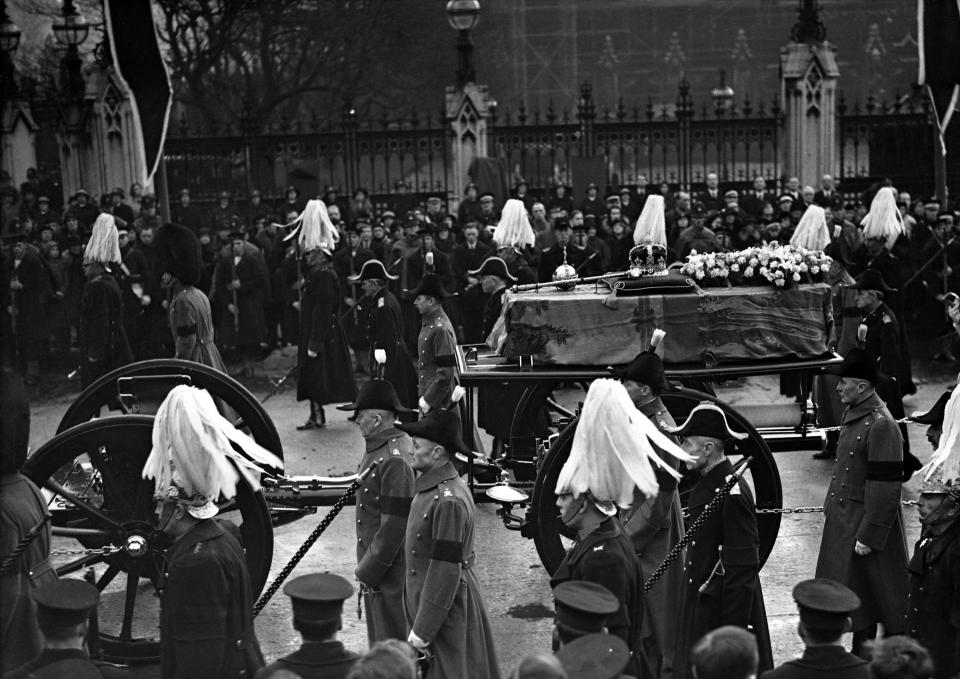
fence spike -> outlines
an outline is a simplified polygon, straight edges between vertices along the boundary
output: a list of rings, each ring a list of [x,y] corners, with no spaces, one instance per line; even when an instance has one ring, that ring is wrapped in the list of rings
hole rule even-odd
[[[847,108],[845,97],[843,91],[839,92],[837,107],[837,111],[840,116],[844,116],[846,112]]]
[[[526,123],[527,117],[526,111],[525,104],[523,100],[521,100],[519,105],[518,114],[518,120],[519,124],[523,125]]]
[[[619,121],[622,122],[626,116],[626,111],[623,100],[622,95],[618,100],[617,112],[616,114]]]
[[[744,101],[742,106],[742,110],[745,117],[749,118],[753,111],[752,103],[750,97],[749,92],[745,94]]]
[[[877,107],[877,101],[875,96],[872,90],[869,90],[866,102],[866,113],[873,115]]]
[[[653,104],[652,97],[648,97],[648,101],[645,112],[647,118],[649,122],[653,122],[652,121],[655,115],[654,105]]]
[[[552,99],[548,101],[548,105],[546,114],[546,118],[549,123],[552,124],[556,121],[557,115],[554,106],[553,100]]]

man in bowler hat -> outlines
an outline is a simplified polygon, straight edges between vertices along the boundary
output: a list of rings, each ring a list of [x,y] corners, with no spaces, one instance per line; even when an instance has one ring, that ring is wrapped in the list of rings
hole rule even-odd
[[[404,639],[407,632],[402,603],[404,578],[403,541],[414,490],[414,474],[407,461],[412,449],[410,437],[395,427],[398,414],[412,412],[401,404],[391,383],[382,379],[371,379],[362,386],[356,401],[337,408],[355,412],[352,417],[365,441],[365,452],[358,468],[359,473],[376,463],[375,472],[368,475],[356,494],[357,566],[355,574],[361,585],[361,594],[366,615],[369,645],[388,638]]]

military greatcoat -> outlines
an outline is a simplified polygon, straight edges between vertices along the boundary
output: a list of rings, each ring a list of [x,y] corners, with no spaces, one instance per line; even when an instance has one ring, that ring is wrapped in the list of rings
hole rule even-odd
[[[450,405],[452,392],[457,382],[455,354],[457,349],[456,335],[449,319],[440,307],[422,317],[422,325],[418,340],[418,396],[426,401],[430,409],[445,408]]]
[[[769,635],[759,575],[759,539],[753,495],[747,482],[740,478],[717,510],[710,514],[688,544],[683,571],[684,578],[674,670],[677,677],[688,677],[690,649],[706,633],[724,625],[733,625],[752,631],[757,640],[760,672],[773,666]],[[703,475],[691,493],[688,505],[691,523],[696,520],[733,472],[732,463],[725,459]]]
[[[418,396],[417,389],[417,377],[403,339],[404,335],[402,310],[396,297],[383,287],[373,297],[364,297],[360,303],[362,311],[367,320],[367,342],[370,348],[369,355],[370,375],[376,375],[376,364],[374,352],[378,349],[384,350],[386,354],[383,377],[393,385],[402,405],[415,410]]]
[[[759,679],[869,679],[870,673],[867,662],[838,645],[807,647],[802,657],[784,663],[775,669],[763,673]]]
[[[551,587],[555,587],[562,582],[573,580],[588,580],[606,587],[620,602],[620,609],[606,619],[606,625],[610,633],[619,636],[626,643],[632,654],[631,661],[626,670],[628,674],[638,677],[640,644],[643,616],[643,577],[631,542],[624,532],[619,520],[611,517],[603,521],[596,529],[578,541],[567,553],[551,579]]]
[[[936,677],[955,677],[960,669],[960,521],[955,520],[941,525],[925,526],[909,564],[910,590],[907,614],[907,634],[915,639],[929,651],[936,667]]]
[[[74,679],[124,679],[130,675],[126,669],[106,663],[91,660],[86,651],[78,649],[44,649],[36,658],[3,675],[3,679],[57,679],[63,677]]]
[[[876,622],[883,622],[885,635],[901,634],[905,626],[904,618],[907,595],[907,556],[900,502],[903,458],[900,432],[880,397],[874,393],[844,412],[834,472],[824,504],[825,521],[816,573],[816,577],[833,579],[849,587],[861,598],[861,608],[853,614],[853,631],[861,630]],[[868,556],[857,556],[854,549],[857,540],[873,550]]]
[[[341,298],[339,281],[330,261],[326,260],[315,265],[305,275],[307,279],[302,296],[300,336],[298,346],[298,400],[309,400],[321,404],[349,402],[356,398],[357,392],[346,336],[340,320],[340,304]],[[315,357],[308,356],[308,350],[317,353]]]
[[[643,573],[650,574],[655,570],[684,535],[683,518],[677,479],[655,466],[654,470],[659,488],[658,496],[645,500],[640,495],[634,507],[624,515],[624,530],[631,539]],[[676,634],[676,617],[672,605],[672,596],[681,590],[682,576],[682,559],[678,559],[671,565],[660,579],[645,596],[644,604],[646,613],[645,622],[641,637],[644,655],[651,666],[669,669],[672,665]],[[676,427],[675,422],[659,397],[637,408],[663,433],[676,443],[676,437],[666,431],[668,427]],[[679,461],[655,447],[662,460],[675,469],[679,469]]]
[[[434,657],[425,679],[468,677],[472,679],[500,679],[492,631],[482,598],[480,585],[475,572],[474,533],[475,508],[471,493],[450,462],[422,474],[417,480],[405,537],[405,573],[404,606],[408,625],[417,636],[428,643]]]
[[[366,438],[366,451],[357,471],[363,471],[376,461],[380,464],[366,479],[356,495],[357,538],[357,578],[365,588],[363,596],[369,643],[391,638],[406,639],[408,630],[403,612],[404,563],[402,546],[414,490],[414,474],[406,460],[412,449],[412,442],[409,436],[393,427]]]
[[[241,257],[234,257],[232,247],[223,252],[215,270],[215,293],[217,297],[217,306],[222,310],[218,327],[218,339],[222,345],[229,347],[257,347],[268,340],[263,304],[269,295],[269,283],[262,254],[251,244],[249,250],[245,247]],[[228,307],[235,299],[238,312],[236,319]],[[234,280],[240,281],[240,287],[234,291],[231,286]]]
[[[168,317],[170,328],[173,334],[175,343],[175,357],[203,364],[224,372],[226,369],[214,340],[214,331],[210,303],[205,294],[194,286],[184,286],[176,290],[171,301]]]
[[[171,679],[233,679],[245,670],[248,677],[265,664],[253,627],[253,597],[249,575],[237,527],[230,522],[207,519],[198,523],[175,542],[168,552],[165,576],[166,583],[161,603],[160,630],[162,676]]]
[[[80,335],[81,385],[84,389],[101,376],[134,360],[123,328],[122,296],[116,280],[109,272],[104,272],[90,280],[85,285],[81,301]]]
[[[298,650],[260,669],[255,675],[255,679],[270,679],[282,671],[291,672],[302,679],[345,679],[361,656],[345,649],[342,642],[335,640],[328,641],[304,642]]]

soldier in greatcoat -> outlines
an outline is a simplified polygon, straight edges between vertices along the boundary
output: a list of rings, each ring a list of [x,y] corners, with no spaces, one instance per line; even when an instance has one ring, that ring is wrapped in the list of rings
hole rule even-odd
[[[410,437],[395,427],[398,414],[412,412],[401,404],[391,383],[383,379],[371,379],[362,386],[356,402],[342,406],[337,409],[355,411],[351,419],[355,421],[365,441],[365,452],[358,467],[360,473],[376,462],[375,471],[368,475],[356,494],[357,566],[355,574],[360,583],[370,646],[382,639],[405,639],[408,631],[403,609],[404,564],[403,557],[403,542],[414,489],[414,475],[408,461],[412,448]]]
[[[354,279],[360,283],[363,295],[358,304],[362,316],[366,321],[366,343],[369,348],[368,369],[372,375],[379,365],[375,358],[377,350],[385,352],[385,362],[383,368],[383,378],[393,385],[402,404],[410,408],[415,407],[418,398],[417,387],[417,377],[404,342],[403,316],[401,307],[397,299],[387,288],[388,281],[395,281],[398,277],[389,274],[380,260],[368,260]]]
[[[297,238],[302,256],[303,283],[300,305],[300,334],[298,346],[298,400],[309,400],[310,414],[307,421],[297,429],[311,429],[325,426],[324,404],[352,402],[357,394],[346,336],[341,323],[341,295],[339,279],[333,267],[332,254],[338,235],[321,200],[310,200],[300,217],[298,226],[287,238]]]
[[[9,271],[4,272],[9,279],[8,306],[4,310],[10,317],[11,330],[15,330],[13,340],[20,363],[26,368],[24,380],[27,385],[34,385],[40,376],[40,359],[48,332],[45,303],[50,294],[50,280],[38,250],[35,246],[26,242],[26,235],[21,232],[5,238],[10,243]]]
[[[113,272],[120,264],[119,238],[112,215],[104,213],[97,217],[84,253],[84,273],[87,280],[81,297],[80,332],[81,387],[86,388],[101,376],[132,361],[132,356],[123,327],[122,295]]]
[[[158,529],[174,541],[166,556],[160,618],[160,657],[163,678],[224,679],[251,675],[265,663],[253,627],[253,594],[240,530],[233,522],[215,520],[218,500],[233,498],[238,483],[247,483],[255,493],[259,488],[259,480],[266,468],[282,470],[283,463],[220,415],[209,392],[182,384],[171,390],[159,407],[154,424],[153,447],[143,469],[144,478],[154,479]]]
[[[589,580],[605,587],[621,602],[618,610],[606,618],[607,629],[626,643],[632,654],[628,674],[640,676],[642,651],[641,646],[644,613],[643,592],[643,574],[632,543],[617,516],[617,507],[628,508],[638,500],[643,501],[656,496],[659,490],[650,462],[659,456],[653,445],[680,459],[687,457],[679,447],[658,430],[656,426],[636,410],[625,387],[611,378],[593,381],[587,394],[568,460],[561,469],[555,491],[561,522],[577,531],[577,540],[552,576],[551,586],[570,580]]]
[[[837,390],[845,407],[834,472],[824,504],[824,528],[815,576],[836,580],[849,587],[860,597],[863,606],[853,615],[854,653],[863,657],[863,644],[874,636],[877,623],[883,623],[885,636],[903,633],[905,625],[905,604],[907,596],[907,556],[900,502],[903,467],[902,441],[897,425],[874,388],[879,378],[876,361],[862,349],[852,349],[835,372],[841,377]]]
[[[222,309],[217,330],[220,345],[236,349],[243,362],[243,377],[251,377],[254,373],[252,363],[267,340],[267,332],[264,311],[264,300],[269,293],[267,277],[262,256],[256,248],[246,242],[243,231],[230,232],[230,245],[217,264],[215,272],[214,295],[218,297],[217,307]]]
[[[707,632],[730,624],[750,631],[756,636],[760,671],[772,668],[772,654],[760,580],[759,536],[753,496],[748,484],[741,477],[723,501],[719,509],[713,512],[688,544],[684,563],[678,638],[675,655],[674,673],[679,677],[690,676],[689,656],[691,647]],[[705,402],[694,408],[685,423],[670,430],[683,439],[683,450],[692,456],[686,467],[700,476],[687,503],[691,523],[697,519],[733,473],[733,467],[727,457],[735,442],[746,438],[747,434],[731,430],[723,410],[713,403]]]
[[[301,635],[303,642],[299,649],[260,669],[254,679],[284,679],[297,676],[301,679],[346,679],[361,656],[346,649],[336,637],[342,626],[343,603],[353,595],[353,587],[344,578],[332,573],[310,573],[293,579],[284,586],[284,593],[290,597],[293,614],[293,626]]]
[[[433,656],[424,679],[439,679],[445,677],[470,677],[474,679],[496,679],[500,676],[492,633],[475,568],[474,536],[475,508],[471,491],[459,474],[453,463],[455,453],[471,455],[470,449],[462,440],[460,419],[456,411],[437,408],[417,422],[398,425],[414,439],[410,465],[418,475],[406,530],[404,550],[406,573],[404,595],[404,608],[410,632],[406,639],[417,649]]]
[[[196,235],[188,227],[171,223],[159,229],[155,243],[160,257],[161,283],[172,293],[168,311],[168,320],[175,346],[175,358],[192,361],[212,367],[225,373],[226,369],[214,340],[214,329],[210,303],[205,293],[197,287],[202,275],[201,245]]]
[[[657,495],[648,499],[637,497],[635,503],[623,516],[624,529],[632,542],[643,572],[652,573],[684,535],[683,518],[676,476],[654,466],[659,491]],[[643,630],[641,640],[645,663],[658,676],[671,673],[676,635],[676,617],[671,609],[671,597],[681,590],[682,562],[677,559],[667,570],[656,585],[645,596],[646,624]],[[630,364],[609,370],[623,383],[635,407],[675,444],[679,445],[677,438],[668,431],[677,425],[660,397],[663,391],[669,388],[663,369],[662,359],[654,352],[665,333],[655,331],[650,348],[636,356]],[[673,458],[655,448],[664,463],[679,471],[679,463]]]
[[[416,289],[412,291],[415,306],[421,317],[421,328],[418,338],[418,355],[417,359],[419,408],[425,414],[434,409],[444,409],[450,406],[453,389],[457,382],[456,363],[455,356],[457,348],[456,336],[453,327],[442,306],[443,300],[449,296],[438,276],[430,274],[424,277]]]
[[[907,608],[907,633],[928,650],[935,664],[937,678],[955,677],[960,669],[960,520],[960,488],[957,475],[957,463],[960,458],[960,390],[954,389],[946,402],[941,398],[931,414],[924,418],[932,430],[941,430],[930,439],[936,448],[932,460],[917,474],[920,478],[919,514],[922,531],[908,566],[910,584]]]

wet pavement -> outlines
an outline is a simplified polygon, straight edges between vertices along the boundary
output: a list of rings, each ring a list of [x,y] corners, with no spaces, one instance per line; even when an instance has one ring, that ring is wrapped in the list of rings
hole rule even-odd
[[[476,568],[494,631],[501,666],[505,675],[532,649],[549,649],[553,607],[547,575],[539,560],[533,542],[505,529],[492,504],[479,504],[476,515]],[[794,631],[798,620],[790,592],[795,582],[813,576],[822,528],[822,513],[784,514],[776,545],[761,574],[775,659],[778,663],[800,654],[802,646]],[[301,432],[294,428],[306,418],[306,406],[296,402],[292,386],[269,400],[265,406],[282,438],[288,474],[340,475],[353,473],[362,451],[362,441],[356,428],[343,413],[327,406],[327,428]],[[832,462],[812,460],[810,450],[775,453],[782,482],[785,507],[821,505],[832,470]],[[352,580],[355,563],[354,511],[349,505],[301,562],[294,575],[316,570],[336,572]],[[265,655],[270,660],[296,649],[300,640],[292,628],[289,600],[279,592],[256,619],[256,629]],[[317,513],[274,530],[274,550],[269,583],[287,562],[329,508],[321,507]],[[789,404],[789,400],[779,396],[776,378],[756,379],[726,384],[717,393],[731,403]],[[59,395],[36,404],[32,410],[31,442],[34,449],[52,436],[60,417],[73,398],[64,388]],[[952,379],[939,364],[925,364],[918,368],[919,393],[906,401],[906,412],[928,408]],[[355,600],[346,605],[342,638],[348,648],[362,652],[366,647],[365,623],[357,618]],[[150,637],[156,601],[148,581],[142,581],[138,601],[138,631]],[[920,426],[910,426],[912,450],[925,462],[932,453]],[[919,532],[915,507],[908,507],[904,512],[910,551]],[[251,383],[251,390],[260,397],[267,392],[267,383],[262,379]],[[159,676],[155,667],[141,667],[134,674],[141,677]],[[78,546],[74,540],[56,539],[54,549]],[[582,392],[565,394],[567,402],[575,402]],[[904,499],[913,497],[905,487]]]

